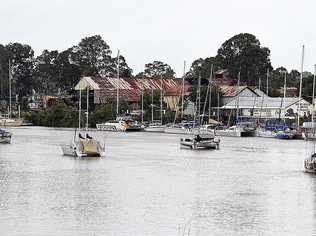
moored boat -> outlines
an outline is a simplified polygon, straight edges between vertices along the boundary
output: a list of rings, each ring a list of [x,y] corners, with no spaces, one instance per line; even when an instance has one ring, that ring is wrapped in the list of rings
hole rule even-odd
[[[180,146],[182,147],[186,147],[194,150],[203,149],[219,149],[220,140],[211,135],[204,135],[198,134],[190,137],[191,136],[181,138],[180,141]]]
[[[187,122],[183,122],[176,124],[170,124],[165,127],[164,131],[165,133],[174,134],[188,134],[192,133],[194,129],[198,129],[198,128],[194,123],[193,121],[185,121]]]
[[[5,129],[0,128],[0,143],[7,144],[11,143],[12,133],[10,132]]]
[[[101,146],[100,142],[97,141],[91,137],[90,137],[87,133],[85,138],[80,135],[82,134],[79,134],[79,139],[74,138],[74,139],[70,144],[66,145],[61,145],[62,151],[64,156],[83,157],[99,157],[104,156],[105,152],[105,146]]]
[[[144,130],[147,132],[162,132],[160,133],[164,132],[164,131],[166,127],[166,126],[161,124],[161,122],[153,122],[155,123],[151,123],[145,126]]]
[[[129,116],[123,116],[121,117],[117,117],[117,119],[115,120],[109,121],[102,123],[96,124],[96,126],[97,130],[106,131],[121,131],[125,132],[134,131],[142,131],[144,130],[144,126],[139,122],[133,119]]]

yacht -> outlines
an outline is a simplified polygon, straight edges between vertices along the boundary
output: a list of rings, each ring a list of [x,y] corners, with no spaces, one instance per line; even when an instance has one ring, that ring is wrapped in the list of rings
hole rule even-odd
[[[78,130],[75,130],[75,132],[74,136],[72,140],[69,144],[65,144],[61,145],[61,148],[64,156],[69,156],[81,158],[82,157],[101,157],[105,155],[105,142],[103,146],[101,146],[100,142],[88,135],[88,130],[89,104],[87,101],[87,108],[85,113],[86,115],[86,127],[85,131],[86,133],[85,137],[82,136],[80,132],[81,124],[81,91],[87,89],[87,98],[89,95],[89,89],[90,88],[85,85],[77,85],[75,90],[79,90],[80,95],[79,100],[79,107],[78,124],[79,134],[77,138],[76,131]]]
[[[219,126],[215,128],[215,134],[219,136],[223,136],[242,137],[252,137],[256,136],[256,128],[254,123],[252,122],[240,122],[235,125],[236,126],[227,127],[223,126]]]
[[[161,125],[163,124],[159,121],[154,122],[156,121],[153,122],[146,125],[145,126],[144,130],[147,132],[162,132],[160,133],[164,132],[164,131],[166,127],[165,125]]]
[[[116,119],[117,120],[112,120],[102,123],[96,124],[96,126],[97,130],[106,131],[123,131],[127,132],[132,131],[142,131],[144,130],[144,126],[139,122],[135,120],[130,116],[121,116]]]
[[[104,156],[105,152],[105,146],[101,146],[100,142],[97,141],[93,138],[86,134],[86,137],[83,137],[79,132],[79,137],[80,138],[76,139],[76,136],[71,143],[67,145],[61,145],[62,151],[64,156],[83,157],[99,157]]]
[[[205,135],[199,134],[197,134],[190,137],[184,137],[180,139],[180,146],[183,147],[187,147],[194,150],[203,149],[219,149],[219,146],[220,140],[212,135],[208,135],[204,134]]]
[[[193,130],[198,129],[198,128],[193,121],[187,121],[176,124],[170,124],[165,127],[164,131],[165,133],[174,134],[189,134],[193,132]]]

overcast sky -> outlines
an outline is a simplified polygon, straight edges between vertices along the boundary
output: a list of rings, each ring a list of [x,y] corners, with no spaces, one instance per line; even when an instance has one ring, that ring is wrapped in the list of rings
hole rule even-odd
[[[288,69],[300,69],[301,47],[305,43],[305,70],[313,71],[313,66],[316,62],[316,38],[316,20],[315,15],[316,1],[312,0],[223,0],[219,1],[207,0],[87,0],[1,0],[0,11],[0,44],[6,44],[10,42],[19,42],[31,45],[37,56],[44,49],[61,51],[78,43],[82,37],[100,34],[110,46],[115,55],[118,48],[126,58],[129,65],[136,73],[144,69],[144,64],[156,60],[160,60],[169,64],[176,71],[178,76],[182,75],[184,59],[189,66],[193,60],[216,55],[217,50],[223,42],[236,34],[245,32],[253,34],[259,39],[262,45],[271,49],[271,60],[274,67],[284,66]]]

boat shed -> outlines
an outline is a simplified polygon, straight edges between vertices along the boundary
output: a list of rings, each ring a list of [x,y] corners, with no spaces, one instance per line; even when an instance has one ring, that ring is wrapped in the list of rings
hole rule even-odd
[[[89,87],[90,90],[94,90],[94,104],[103,104],[110,103],[116,101],[117,89],[119,92],[119,96],[120,100],[125,100],[130,104],[134,104],[138,105],[140,103],[142,91],[146,92],[150,92],[151,90],[158,91],[162,89],[164,101],[170,109],[175,109],[178,103],[182,88],[182,79],[166,79],[144,78],[122,78],[88,77],[82,77],[81,79],[75,87],[76,90],[85,89]],[[189,86],[185,81],[184,88],[184,95],[189,95]]]

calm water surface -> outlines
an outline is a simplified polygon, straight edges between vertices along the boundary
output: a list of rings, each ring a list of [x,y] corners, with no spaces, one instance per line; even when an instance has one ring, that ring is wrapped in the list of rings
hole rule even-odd
[[[221,149],[212,151],[194,151],[179,148],[179,137],[175,135],[146,133],[124,133],[90,132],[90,134],[105,140],[107,145],[107,157],[99,159],[80,160],[61,156],[60,144],[70,141],[74,132],[68,129],[55,129],[31,127],[27,128],[12,129],[14,136],[12,145],[0,145],[0,236],[31,235],[65,236],[80,235],[102,236],[159,235],[168,236],[193,235],[316,235],[316,177],[303,172],[303,161],[310,149],[310,143],[298,140],[279,140],[260,138],[222,138]]]

